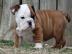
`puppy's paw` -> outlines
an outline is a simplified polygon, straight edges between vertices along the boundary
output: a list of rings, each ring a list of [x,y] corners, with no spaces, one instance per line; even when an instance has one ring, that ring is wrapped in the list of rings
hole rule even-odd
[[[34,49],[35,48],[40,48],[38,49],[42,48],[43,48],[43,47],[42,43],[35,43]]]

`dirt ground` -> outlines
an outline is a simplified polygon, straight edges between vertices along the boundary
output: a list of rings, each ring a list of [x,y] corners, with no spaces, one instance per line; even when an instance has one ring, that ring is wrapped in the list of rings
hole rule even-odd
[[[43,47],[45,48],[39,49],[35,49],[31,47],[29,48],[19,47],[21,48],[14,48],[6,46],[2,47],[0,49],[0,54],[72,54],[72,47],[70,47],[66,48],[66,47],[59,50],[60,49],[52,49],[51,47],[47,46]]]

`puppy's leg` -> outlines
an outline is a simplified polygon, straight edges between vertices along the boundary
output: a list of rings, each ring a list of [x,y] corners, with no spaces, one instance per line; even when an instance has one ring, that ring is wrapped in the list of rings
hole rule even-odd
[[[12,47],[17,48],[18,48],[19,44],[19,37],[15,32],[15,37],[14,35],[15,39],[14,46]]]
[[[66,42],[63,36],[63,32],[59,32],[58,35],[55,36],[56,43],[53,48],[59,48],[59,49],[64,47],[64,46]]]
[[[60,47],[57,48],[63,48],[64,47],[66,42],[64,38],[63,37],[61,38],[59,43]]]
[[[62,48],[65,46],[66,42],[65,38],[64,40],[63,38],[62,44]]]
[[[55,39],[56,41],[55,45],[51,48],[59,48],[60,49],[61,48],[60,43],[60,39],[56,38],[58,39]]]
[[[19,47],[19,36],[16,35],[15,38],[14,46],[12,47],[17,48]]]
[[[20,46],[22,45],[23,37],[23,31],[17,30],[16,31],[16,32],[18,36],[18,40],[16,41],[18,41],[17,45]]]
[[[66,42],[62,37],[61,39],[57,40],[59,39],[56,39],[56,44],[52,47],[54,48],[58,48],[59,49],[64,47]]]
[[[43,34],[41,25],[37,22],[35,25],[36,25],[35,28],[34,33],[35,31],[35,35],[34,38],[35,44],[34,48],[42,48],[43,47],[42,43],[43,39]]]
[[[21,35],[19,38],[19,46],[21,46],[23,42],[23,37]]]
[[[59,49],[64,47],[65,43],[64,37],[63,34],[64,36],[65,26],[66,26],[64,22],[65,21],[60,21],[58,25],[57,23],[54,27],[54,33],[53,34],[56,41],[56,45],[55,43],[54,48],[59,48]]]

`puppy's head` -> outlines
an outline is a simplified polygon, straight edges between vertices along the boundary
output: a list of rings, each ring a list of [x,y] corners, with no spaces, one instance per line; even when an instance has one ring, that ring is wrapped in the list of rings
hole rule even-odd
[[[10,8],[13,15],[17,14],[15,15],[19,16],[16,18],[20,17],[21,18],[30,17],[34,19],[35,14],[35,10],[33,6],[31,5],[25,4],[21,4],[23,5],[15,5]],[[16,14],[16,12],[17,12],[17,13]]]

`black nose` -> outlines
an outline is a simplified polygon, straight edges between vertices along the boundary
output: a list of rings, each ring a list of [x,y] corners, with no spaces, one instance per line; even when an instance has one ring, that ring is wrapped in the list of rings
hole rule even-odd
[[[32,22],[30,21],[28,21],[29,27],[33,26],[32,25]]]
[[[21,19],[26,19],[23,17],[21,17]]]

